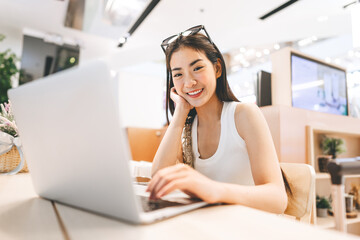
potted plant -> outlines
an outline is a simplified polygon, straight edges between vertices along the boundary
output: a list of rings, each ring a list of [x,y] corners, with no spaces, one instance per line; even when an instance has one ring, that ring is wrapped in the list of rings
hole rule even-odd
[[[320,146],[324,154],[328,154],[332,156],[333,159],[336,159],[337,155],[341,153],[345,152],[344,140],[340,138],[327,137],[326,135],[323,135],[322,140],[320,144]]]
[[[336,138],[325,136],[327,135],[322,135],[322,138],[320,142],[320,146],[324,155],[318,156],[318,161],[319,171],[322,172],[328,172],[327,169],[327,163],[332,159],[336,159],[337,155],[341,153],[345,152],[344,140],[340,138]]]
[[[332,208],[331,207],[331,205],[328,199],[325,197],[316,196],[316,204],[317,216],[320,217],[327,217],[328,213],[328,209]]]
[[[19,60],[15,54],[9,49],[6,50],[0,53],[0,103],[3,103],[8,101],[7,91],[12,87],[11,80],[19,71],[17,64]],[[5,36],[1,34],[0,35],[0,43],[5,37]]]

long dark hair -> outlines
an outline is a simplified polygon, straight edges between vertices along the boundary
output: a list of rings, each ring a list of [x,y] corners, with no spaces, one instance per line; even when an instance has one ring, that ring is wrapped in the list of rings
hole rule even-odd
[[[166,81],[166,118],[169,125],[169,119],[168,112],[170,111],[171,115],[173,115],[175,108],[174,103],[170,97],[170,90],[174,85],[171,72],[170,61],[173,53],[184,47],[191,48],[195,50],[203,52],[210,61],[215,65],[219,59],[220,60],[222,71],[221,76],[217,78],[216,87],[216,94],[220,101],[239,101],[232,92],[228,84],[225,63],[224,59],[222,55],[216,46],[216,45],[211,43],[207,37],[199,33],[195,33],[197,34],[186,36],[180,36],[172,43],[168,46],[165,53],[166,55],[167,80]],[[192,120],[196,114],[196,110],[192,109],[188,115]]]

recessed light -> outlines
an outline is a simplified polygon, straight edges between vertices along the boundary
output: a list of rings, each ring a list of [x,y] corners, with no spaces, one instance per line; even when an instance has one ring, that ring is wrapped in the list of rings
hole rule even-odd
[[[312,43],[318,39],[316,36],[311,36],[313,37],[309,37],[298,41],[298,44],[300,47],[308,45]]]
[[[234,56],[234,60],[236,61],[240,61],[244,58],[243,54],[238,54]]]
[[[254,54],[255,54],[255,50],[253,49],[248,49],[245,54],[246,56],[250,56]]]
[[[231,72],[238,72],[236,71],[240,70],[240,66],[234,66],[232,67],[231,68]]]

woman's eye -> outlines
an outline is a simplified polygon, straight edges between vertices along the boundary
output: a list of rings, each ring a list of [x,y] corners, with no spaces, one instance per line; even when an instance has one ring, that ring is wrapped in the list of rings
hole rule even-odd
[[[193,69],[195,70],[193,71],[197,71],[203,68],[202,66],[199,66]]]
[[[178,74],[173,75],[173,78],[179,77],[183,74],[180,73],[176,73]]]

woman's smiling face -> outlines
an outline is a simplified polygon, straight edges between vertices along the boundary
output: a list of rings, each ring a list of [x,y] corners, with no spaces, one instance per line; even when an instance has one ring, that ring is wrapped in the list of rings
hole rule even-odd
[[[190,103],[193,107],[199,107],[207,103],[212,96],[215,95],[217,73],[216,69],[218,64],[213,64],[202,51],[198,51],[188,47],[184,47],[173,53],[170,62],[171,72],[174,85],[177,93]],[[220,74],[221,76],[221,69]]]

